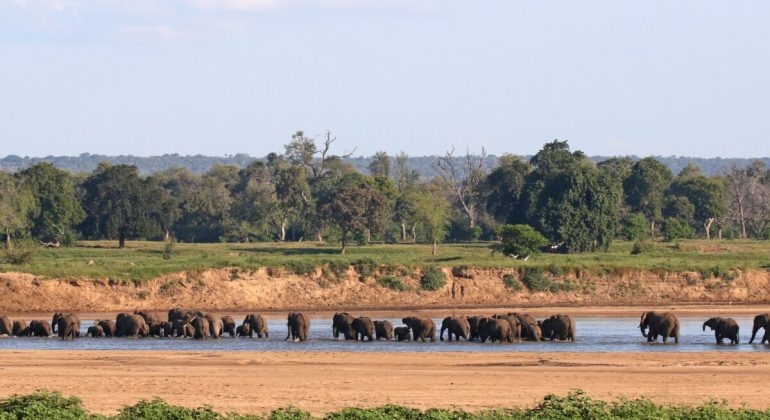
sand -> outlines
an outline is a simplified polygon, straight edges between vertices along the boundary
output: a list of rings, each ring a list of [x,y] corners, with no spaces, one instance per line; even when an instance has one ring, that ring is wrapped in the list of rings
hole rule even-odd
[[[590,396],[608,400],[621,396],[634,397],[645,396],[659,403],[698,404],[712,398],[724,398],[731,404],[762,408],[770,407],[770,395],[762,385],[770,374],[770,351],[746,354],[688,353],[340,353],[93,351],[9,351],[0,351],[0,397],[42,389],[56,390],[81,397],[89,410],[112,414],[123,405],[158,396],[174,404],[189,406],[208,404],[218,410],[257,413],[291,405],[319,414],[349,406],[374,406],[395,403],[423,409],[433,407],[457,407],[474,411],[493,407],[532,406],[548,393],[564,394],[574,389],[584,389]]]

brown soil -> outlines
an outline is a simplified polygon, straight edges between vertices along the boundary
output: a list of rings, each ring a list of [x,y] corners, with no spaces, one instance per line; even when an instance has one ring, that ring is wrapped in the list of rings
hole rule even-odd
[[[307,276],[297,276],[284,271],[262,269],[251,271],[232,269],[214,269],[201,272],[179,273],[140,283],[98,279],[40,279],[30,274],[0,272],[0,313],[45,312],[64,310],[83,312],[113,312],[137,308],[162,311],[174,306],[224,311],[253,310],[265,311],[359,309],[409,309],[420,308],[451,309],[497,307],[664,305],[692,303],[705,304],[761,304],[770,302],[770,273],[765,271],[744,271],[731,283],[721,279],[702,279],[698,273],[659,274],[633,271],[596,275],[573,273],[566,275],[579,290],[568,292],[514,292],[504,286],[502,278],[513,270],[456,267],[444,269],[448,280],[445,287],[435,292],[421,291],[417,275],[403,279],[413,291],[400,292],[381,287],[372,277],[360,282],[358,275],[351,269],[342,280],[328,280],[319,273]]]
[[[612,400],[620,396],[633,397],[645,396],[658,403],[699,404],[715,397],[724,398],[732,405],[746,404],[756,408],[770,408],[770,395],[762,385],[770,373],[770,353],[730,354],[728,358],[718,353],[356,353],[186,352],[121,351],[0,351],[0,397],[46,388],[81,397],[89,410],[110,414],[123,405],[158,396],[174,404],[189,406],[212,405],[216,410],[258,413],[291,405],[319,414],[349,406],[369,407],[393,403],[424,409],[432,407],[456,407],[474,411],[496,407],[531,406],[548,393],[565,394],[574,389],[584,389],[591,397]]]

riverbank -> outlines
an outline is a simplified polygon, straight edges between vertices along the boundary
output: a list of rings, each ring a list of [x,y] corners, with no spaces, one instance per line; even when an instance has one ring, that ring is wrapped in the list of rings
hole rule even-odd
[[[498,407],[532,406],[549,393],[564,395],[575,389],[583,389],[592,397],[610,401],[618,397],[646,397],[657,403],[697,405],[712,398],[726,399],[731,406],[770,407],[770,396],[761,385],[770,373],[770,353],[733,354],[703,353],[675,354],[628,353],[620,354],[592,353],[445,353],[439,354],[405,353],[160,352],[154,351],[0,351],[0,397],[29,392],[43,388],[81,397],[88,410],[112,414],[124,405],[158,396],[171,403],[191,407],[209,404],[217,410],[258,413],[291,405],[319,414],[351,406],[370,407],[393,403],[421,409],[454,407],[475,411]]]

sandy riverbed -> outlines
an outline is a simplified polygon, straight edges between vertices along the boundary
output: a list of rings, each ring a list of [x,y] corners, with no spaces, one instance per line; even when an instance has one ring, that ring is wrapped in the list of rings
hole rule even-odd
[[[646,396],[659,403],[697,404],[711,398],[724,398],[734,405],[745,403],[752,407],[770,407],[770,396],[761,385],[770,374],[770,352],[745,354],[691,353],[680,354],[620,353],[431,353],[328,353],[97,351],[0,351],[0,397],[45,388],[81,397],[89,410],[110,414],[123,405],[158,396],[172,403],[190,406],[208,404],[221,411],[258,412],[293,405],[318,414],[348,406],[376,406],[394,402],[418,408],[457,407],[472,410],[506,406],[530,406],[549,393],[565,394],[573,389],[584,388],[591,396],[610,400],[620,396]]]

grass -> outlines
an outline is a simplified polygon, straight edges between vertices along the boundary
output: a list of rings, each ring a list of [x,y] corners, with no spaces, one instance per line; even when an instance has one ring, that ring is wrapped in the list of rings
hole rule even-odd
[[[490,252],[489,243],[449,244],[440,245],[438,256],[431,255],[431,245],[389,244],[348,247],[346,255],[340,255],[338,246],[309,243],[203,244],[174,243],[173,258],[164,259],[165,242],[127,242],[127,249],[117,249],[116,242],[98,241],[78,242],[71,248],[37,250],[33,258],[18,264],[0,263],[0,272],[23,272],[35,274],[45,278],[62,278],[79,277],[124,280],[143,280],[178,272],[196,272],[212,268],[236,268],[251,270],[262,267],[287,269],[297,273],[306,273],[334,265],[334,272],[341,272],[341,267],[355,266],[361,275],[374,275],[372,266],[397,267],[406,272],[416,269],[440,266],[460,266],[490,268],[540,268],[550,273],[583,271],[598,274],[640,271],[663,273],[668,272],[728,273],[743,269],[770,269],[770,241],[720,241],[690,240],[675,244],[656,243],[650,250],[638,255],[631,255],[632,242],[616,242],[609,251],[583,254],[541,254],[533,256],[527,261],[516,260]]]
[[[0,420],[49,418],[58,419],[170,420],[175,419],[222,420],[282,420],[339,419],[378,420],[387,419],[420,420],[425,419],[440,420],[461,419],[465,420],[522,419],[632,419],[757,419],[770,417],[770,410],[756,410],[744,407],[732,409],[723,402],[713,400],[697,406],[676,406],[658,405],[646,399],[619,399],[609,403],[588,397],[583,391],[577,390],[565,396],[548,395],[533,408],[490,409],[476,412],[468,412],[457,408],[420,410],[392,404],[373,408],[347,408],[318,417],[297,408],[282,408],[263,415],[248,414],[218,413],[210,407],[189,408],[171,405],[158,398],[122,407],[115,416],[104,416],[87,412],[78,397],[65,397],[56,392],[40,391],[25,395],[16,395],[0,400]]]

